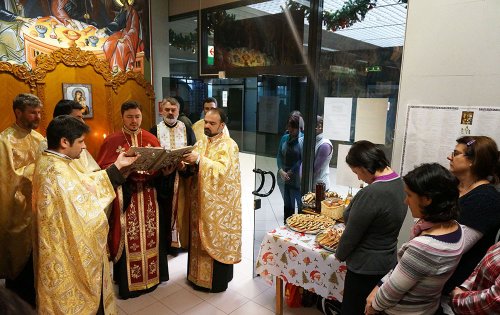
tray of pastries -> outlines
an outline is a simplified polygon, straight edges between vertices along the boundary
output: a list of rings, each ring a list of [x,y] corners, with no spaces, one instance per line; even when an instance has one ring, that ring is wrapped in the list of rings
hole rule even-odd
[[[309,192],[302,196],[302,203],[304,207],[310,208],[314,208],[316,207],[315,202],[316,197],[314,192]]]
[[[315,234],[322,230],[329,228],[335,224],[335,220],[323,215],[307,214],[295,214],[286,219],[286,224],[291,230],[302,233]]]
[[[326,191],[325,194],[325,199],[332,198],[340,198],[339,194],[333,191]]]
[[[304,207],[309,208],[313,208],[313,210],[316,206],[316,194],[313,192],[309,192],[302,196],[302,203]],[[334,198],[340,198],[340,197],[337,192],[331,191],[326,191],[325,194],[325,199]]]
[[[325,249],[330,251],[335,252],[343,232],[343,229],[335,228],[336,227],[332,227],[318,233],[316,237],[316,243]]]

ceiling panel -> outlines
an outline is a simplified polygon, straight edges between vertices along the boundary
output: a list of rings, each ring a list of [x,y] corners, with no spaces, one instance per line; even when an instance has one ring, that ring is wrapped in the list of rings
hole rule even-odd
[[[402,46],[404,42],[406,19],[406,4],[398,3],[398,0],[377,0],[377,6],[367,13],[364,20],[356,23],[350,27],[336,31],[337,34],[381,47],[385,47]],[[248,8],[254,9],[265,14],[273,14],[283,12],[281,7],[287,1],[279,0],[274,1],[269,1],[248,6]],[[324,0],[324,9],[328,11],[335,11],[340,9],[343,5],[345,1],[337,0]],[[258,12],[252,12],[253,16],[258,16]],[[308,1],[302,1],[304,4]]]

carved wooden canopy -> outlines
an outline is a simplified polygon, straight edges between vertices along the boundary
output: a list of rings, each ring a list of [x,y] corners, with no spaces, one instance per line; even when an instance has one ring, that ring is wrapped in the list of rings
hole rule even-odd
[[[96,153],[105,135],[121,129],[121,118],[120,107],[123,102],[132,99],[142,104],[143,108],[143,128],[147,130],[155,123],[154,110],[154,91],[152,85],[144,79],[143,74],[136,72],[120,72],[114,75],[109,68],[109,63],[105,60],[98,59],[95,54],[89,51],[84,51],[76,47],[58,49],[49,54],[41,54],[36,57],[36,68],[30,69],[25,66],[0,61],[0,75],[6,75],[5,79],[14,81],[12,89],[2,95],[0,106],[5,111],[12,111],[12,100],[17,94],[28,92],[28,85],[30,92],[37,95],[44,105],[42,112],[42,120],[38,131],[43,133],[51,119],[54,106],[63,96],[62,89],[62,83],[91,83],[95,113],[93,118],[86,120],[87,125],[91,126],[92,133],[88,138],[89,153]],[[7,116],[0,120],[2,129],[11,124],[13,116]]]

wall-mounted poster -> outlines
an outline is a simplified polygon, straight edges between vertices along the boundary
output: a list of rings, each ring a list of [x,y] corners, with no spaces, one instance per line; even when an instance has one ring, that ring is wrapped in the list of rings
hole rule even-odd
[[[352,98],[325,97],[324,104],[324,121],[323,132],[326,138],[331,140],[346,141],[350,141],[353,100]]]
[[[355,141],[363,140],[367,140],[377,144],[385,144],[386,136],[386,129],[388,105],[388,98],[358,98],[357,103],[355,129]]]
[[[468,106],[440,105],[409,105],[406,118],[401,167],[401,174],[404,175],[415,167],[423,163],[437,162],[446,167],[450,167],[448,158],[451,154],[456,144],[456,139],[463,136],[477,136],[482,135],[490,137],[498,143],[500,143],[500,130],[497,123],[500,122],[500,108],[496,107]]]
[[[58,0],[46,1],[31,0],[21,1],[0,1],[0,60],[25,65],[31,68],[36,68],[35,58],[40,54],[48,54],[60,48],[78,47],[82,50],[94,53],[97,58],[108,61],[111,70],[115,73],[126,71],[144,72],[144,58],[149,59],[149,0],[119,0],[107,1],[93,0],[71,1]]]
[[[92,118],[93,116],[92,95],[91,84],[67,83],[63,83],[63,98],[69,100],[73,100],[77,102],[82,105],[83,109],[83,118]]]

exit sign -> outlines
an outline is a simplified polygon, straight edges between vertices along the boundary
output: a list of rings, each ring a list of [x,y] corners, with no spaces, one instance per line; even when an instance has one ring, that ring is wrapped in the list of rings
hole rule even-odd
[[[380,72],[382,71],[382,67],[380,66],[369,66],[371,67],[366,67],[366,72]]]
[[[207,64],[210,65],[214,65],[214,57],[215,53],[214,50],[214,46],[212,45],[208,45],[207,54]]]

